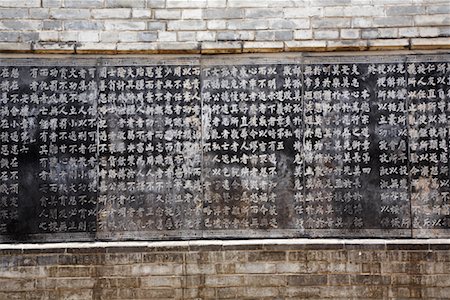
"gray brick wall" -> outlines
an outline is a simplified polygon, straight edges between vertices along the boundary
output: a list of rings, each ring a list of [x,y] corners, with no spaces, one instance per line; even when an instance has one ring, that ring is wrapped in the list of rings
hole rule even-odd
[[[0,249],[0,299],[218,299],[425,299],[448,299],[450,292],[450,244],[441,241],[434,243],[424,241],[349,241],[345,242],[291,241],[287,243],[278,242],[272,243],[255,241],[246,244],[214,243],[203,245],[188,242],[170,243],[150,243],[142,245],[122,243],[106,246],[96,244],[87,249],[80,245],[70,246],[62,244],[44,247],[38,245],[24,249]]]
[[[143,52],[154,53],[169,52],[208,53],[273,52],[280,51],[396,49],[437,49],[450,48],[450,6],[447,0],[296,0],[290,1],[274,0],[0,0],[0,51],[70,52],[84,53],[107,52]]]

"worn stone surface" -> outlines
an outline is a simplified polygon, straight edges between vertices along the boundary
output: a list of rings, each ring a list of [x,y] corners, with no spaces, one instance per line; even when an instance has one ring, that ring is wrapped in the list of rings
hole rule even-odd
[[[343,237],[405,237],[448,236],[450,212],[446,203],[449,191],[448,147],[447,140],[449,83],[444,79],[449,76],[448,55],[387,56],[383,55],[362,56],[266,55],[259,54],[241,58],[189,56],[179,57],[91,58],[87,59],[68,57],[33,59],[7,58],[2,60],[2,131],[0,236],[3,241],[166,239],[289,237],[311,236]],[[283,50],[281,42],[247,42],[243,45],[235,42],[222,42],[224,51],[256,52],[266,48],[275,53]],[[158,50],[152,43],[133,43],[133,51],[152,54]],[[79,45],[68,42],[65,46],[81,53],[92,53],[88,43]],[[112,43],[103,49],[116,53],[129,53],[129,47]],[[185,43],[169,42],[165,49],[187,49]],[[57,52],[63,48],[43,44],[34,46]],[[359,48],[377,46],[349,43],[340,46]],[[206,51],[195,44],[188,45],[193,52]]]
[[[164,245],[149,244],[132,246],[125,243],[113,246],[106,244],[93,247],[80,244],[78,248],[62,244],[48,248],[39,246],[0,250],[0,260],[2,264],[0,271],[0,297],[6,299],[120,299],[216,299],[220,298],[249,299],[346,299],[390,299],[447,298],[449,286],[450,245],[446,243],[429,243],[425,240],[418,244],[410,240],[396,241],[349,241],[337,243],[322,243],[312,244],[308,241],[276,241],[256,241],[251,245],[241,241],[206,243],[202,245],[172,245],[168,243]]]

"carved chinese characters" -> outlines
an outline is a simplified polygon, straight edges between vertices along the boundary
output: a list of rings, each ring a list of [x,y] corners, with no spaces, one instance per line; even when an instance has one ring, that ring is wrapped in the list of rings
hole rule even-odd
[[[202,75],[203,125],[204,174],[205,178],[204,189],[205,194],[204,219],[204,228],[212,230],[266,229],[291,228],[295,219],[292,198],[294,194],[293,189],[294,162],[293,147],[298,147],[301,142],[301,69],[299,65],[281,64],[232,65],[204,67]],[[301,158],[296,157],[296,163],[300,165]],[[297,142],[294,146],[294,140],[297,136]]]
[[[2,67],[1,76],[1,169],[2,179],[1,188],[2,224],[1,229],[2,233],[20,236],[32,233],[45,233],[92,232],[96,230],[97,182],[97,140],[97,125],[95,104],[97,92],[96,71],[94,66],[44,66],[39,64],[35,66]]]
[[[448,62],[437,61],[435,57],[431,57],[428,61],[422,61],[418,59],[408,62],[407,67],[408,79],[407,83],[409,106],[410,171],[411,189],[411,200],[413,216],[413,227],[420,229],[442,229],[449,228],[450,203],[449,142],[450,90],[450,66]]]
[[[105,66],[99,69],[99,96],[98,100],[99,120],[99,155],[100,162],[99,231],[123,232],[177,230],[197,230],[200,226],[202,204],[200,175],[201,171],[201,156],[200,141],[201,136],[200,69],[197,65],[152,65],[147,66],[133,65]]]
[[[70,58],[20,59],[4,58],[0,62],[0,241],[133,240],[325,236],[330,237],[414,237],[448,236],[450,209],[449,136],[450,63],[448,55],[386,56],[325,56],[292,54],[283,56],[271,55],[263,57],[155,57],[78,59]]]
[[[404,62],[385,62],[369,63],[348,59],[343,59],[337,63],[319,64],[306,64],[304,74],[305,92],[304,96],[305,126],[305,178],[304,219],[306,228],[340,230],[344,229],[367,230],[384,229],[383,234],[389,234],[388,229],[407,229],[410,225],[408,195],[406,108],[406,83]]]

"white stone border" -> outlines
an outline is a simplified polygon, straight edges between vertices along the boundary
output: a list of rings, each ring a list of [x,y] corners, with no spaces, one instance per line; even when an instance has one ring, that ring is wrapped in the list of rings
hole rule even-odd
[[[92,248],[104,248],[119,247],[123,248],[134,247],[146,247],[150,248],[167,247],[213,246],[231,246],[260,245],[264,246],[271,245],[356,245],[406,245],[408,244],[421,245],[450,244],[450,239],[256,239],[254,240],[203,240],[181,241],[154,241],[144,242],[134,241],[112,242],[80,242],[58,243],[44,243],[0,244],[0,250],[56,249],[67,248],[81,248],[85,249]]]

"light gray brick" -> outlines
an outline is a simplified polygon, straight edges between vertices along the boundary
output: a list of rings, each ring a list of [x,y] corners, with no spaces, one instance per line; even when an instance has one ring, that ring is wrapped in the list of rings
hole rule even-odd
[[[180,19],[181,17],[181,10],[177,9],[165,10],[167,9],[156,9],[154,13],[155,17],[155,19]]]
[[[353,6],[348,6],[344,7],[344,14],[340,16],[344,16],[353,17],[360,16],[384,16],[385,14],[385,10],[384,6],[374,6],[376,5],[365,6],[351,5]],[[327,9],[326,7],[325,10]]]
[[[177,33],[177,41],[182,42],[191,42],[196,40],[196,32],[194,31],[181,31]]]
[[[422,14],[426,11],[424,6],[415,5],[413,6],[394,6],[386,7],[386,15],[389,16],[396,16],[401,15],[399,16],[408,15],[415,15]]]
[[[196,40],[200,42],[207,41],[215,41],[216,39],[216,33],[211,31],[200,31],[196,33]]]
[[[430,14],[450,14],[450,5],[446,4],[448,5],[431,5],[427,7],[427,13]]]
[[[95,31],[83,31],[78,34],[78,38],[77,41],[80,42],[99,42],[99,32]]]
[[[38,40],[39,36],[39,32],[21,32],[19,38],[19,42],[33,42]]]
[[[166,29],[166,24],[165,22],[151,21],[149,22],[147,22],[147,29],[152,30],[161,31],[165,31]]]
[[[62,30],[63,28],[63,21],[59,20],[44,20],[43,23],[43,30]]]
[[[121,43],[117,44],[117,51],[126,52],[128,51],[133,52],[137,51],[146,52],[153,52],[157,51],[157,45],[154,43]]]
[[[268,30],[266,31],[258,31],[257,30],[255,39],[258,41],[285,41],[292,40],[293,38],[293,31],[286,30],[272,31]]]
[[[169,42],[173,41],[177,41],[177,33],[175,32],[160,31],[159,33],[158,31],[158,41]]]
[[[450,25],[450,15],[444,14],[440,15],[436,14],[437,15],[429,15],[415,16],[414,19],[414,24],[417,26],[439,26]]]
[[[233,30],[255,30],[268,29],[268,21],[266,20],[236,20],[232,19],[234,20],[228,20],[227,28]]]
[[[139,30],[145,30],[146,28],[146,22],[142,21],[105,21],[105,30],[128,30],[132,31]]]
[[[274,1],[270,0],[261,0],[257,1],[249,0],[228,0],[227,2],[227,6],[230,7],[235,7],[250,8],[254,8],[258,7],[260,8],[265,7],[269,7],[269,5]]]
[[[65,21],[64,24],[64,29],[67,30],[103,30],[104,28],[103,23],[98,21],[91,21],[85,20],[87,21],[81,20],[75,20],[73,21]]]
[[[64,0],[64,7],[73,8],[92,8],[103,7],[104,1],[105,0]]]
[[[352,18],[352,27],[355,28],[368,28],[373,27],[373,19],[369,17],[359,17],[355,18]]]
[[[57,42],[59,38],[59,32],[55,31],[43,31],[39,32],[39,41],[42,41],[46,42],[50,41]]]
[[[295,30],[294,33],[294,39],[297,40],[305,40],[312,39],[313,37],[313,31],[309,29],[310,30]]]
[[[422,37],[438,37],[440,34],[440,29],[436,27],[419,27],[419,36]]]
[[[147,1],[143,0],[105,0],[105,7],[118,8],[144,8],[146,4],[145,2]]]
[[[0,3],[0,7],[41,7],[41,0],[1,0]]]
[[[24,19],[28,17],[28,9],[22,8],[1,8],[0,11],[0,19],[15,19],[17,18]]]
[[[227,0],[207,0],[207,7],[210,8],[225,8],[227,4]]]
[[[59,36],[58,39],[63,42],[76,42],[78,39],[78,31],[61,31],[63,32],[59,32]]]
[[[222,9],[218,9],[214,8],[216,9],[205,9],[203,13],[203,18],[206,19],[239,19],[244,17],[244,11],[243,9],[235,8]]]
[[[50,15],[49,13],[49,9],[47,8],[30,8],[29,11],[29,18],[32,19],[48,19]]]
[[[145,9],[135,8],[133,9],[132,10],[132,19],[141,19],[139,18],[147,19],[151,18],[152,14],[152,10],[150,9]]]
[[[205,0],[166,0],[166,8],[205,8],[207,5],[207,1]]]
[[[333,30],[329,29],[327,30],[318,30],[314,31],[314,38],[317,39],[338,39],[339,37],[339,30]]]
[[[305,29],[310,27],[310,20],[307,18],[304,18],[300,19],[280,20],[279,19],[271,20],[269,22],[269,29]]]
[[[108,9],[93,9],[91,12],[93,18],[96,19],[127,19],[131,17],[131,9],[127,8],[110,8]]]
[[[351,25],[351,18],[313,18],[311,22],[312,28],[349,28]]]
[[[363,29],[361,32],[361,37],[364,39],[375,39],[380,37],[379,35],[379,31],[376,29]]]
[[[90,17],[90,10],[88,9],[61,9],[51,8],[50,11],[50,18],[55,19],[89,19]]]
[[[17,51],[25,52],[30,51],[32,48],[32,43],[24,43],[6,42],[2,42],[4,43],[0,43],[0,51],[4,51],[19,52]]]
[[[341,29],[340,32],[340,37],[344,39],[356,39],[360,38],[360,35],[361,33],[359,29]]]
[[[19,42],[20,31],[19,33],[19,31],[12,32],[14,31],[0,31],[0,42]]]
[[[62,0],[42,0],[42,7],[44,7],[61,8],[62,6]]]
[[[403,26],[412,26],[413,24],[413,18],[410,16],[397,16],[395,17],[375,17],[373,20],[373,25],[377,27],[384,27]]]
[[[419,31],[417,27],[406,27],[402,28],[399,28],[399,36],[402,37],[416,37],[419,35]]]
[[[202,9],[183,9],[182,12],[182,19],[202,19]]]
[[[398,38],[398,28],[380,28],[379,31],[379,37],[382,38]]]
[[[245,18],[283,18],[284,16],[284,11],[283,9],[269,8],[247,8],[249,9],[245,9]]]
[[[139,38],[138,37],[140,32],[134,31],[121,31],[115,36],[117,37],[110,37],[110,41],[115,40],[116,42],[125,43],[140,42]]]
[[[156,41],[158,38],[158,33],[155,31],[145,31],[143,32],[138,32],[138,40],[140,41],[147,42]]]
[[[165,0],[147,0],[146,8],[165,8]]]
[[[167,29],[170,30],[182,30],[180,31],[187,30],[205,30],[206,28],[206,22],[201,20],[179,20],[175,21],[168,21],[167,24]]]
[[[284,13],[285,18],[294,18],[309,17],[322,16],[322,12],[323,8],[319,7],[303,7],[301,8],[290,8],[285,10]]]
[[[42,21],[36,20],[25,20],[21,21],[15,20],[2,20],[0,23],[0,29],[7,30],[15,30],[19,31],[34,30],[42,30]]]
[[[220,31],[218,32],[217,33],[217,40],[220,41],[236,41],[241,40],[245,41],[254,40],[255,38],[255,32],[251,31]]]
[[[208,20],[207,23],[207,29],[218,30],[222,30],[227,28],[227,22],[224,20]]]

